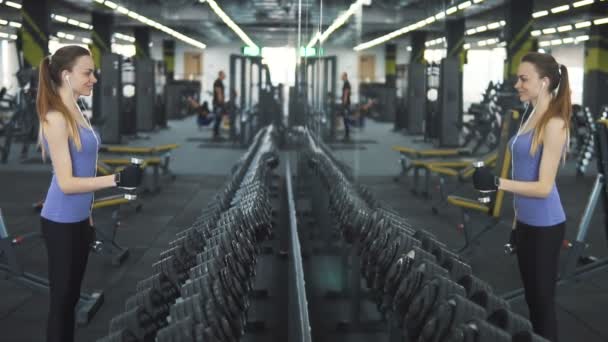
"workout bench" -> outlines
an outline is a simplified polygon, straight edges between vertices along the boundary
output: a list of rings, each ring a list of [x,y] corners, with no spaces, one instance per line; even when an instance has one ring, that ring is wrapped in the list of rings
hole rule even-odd
[[[16,250],[22,244],[32,239],[41,237],[41,232],[34,232],[24,235],[14,237],[8,234],[8,230],[4,222],[1,210],[0,211],[0,271],[3,275],[3,278],[9,280],[26,287],[34,291],[48,293],[49,291],[49,280],[27,272],[25,272],[17,257]],[[96,291],[90,294],[81,293],[75,311],[76,322],[79,324],[87,324],[99,309],[104,301],[104,293],[101,291]]]
[[[165,145],[161,145],[150,147],[133,147],[127,146],[105,145],[100,146],[99,152],[119,155],[124,154],[155,157],[162,159],[160,166],[163,176],[168,176],[172,181],[177,177],[170,171],[170,160],[171,152],[180,146],[177,144],[167,144]]]
[[[481,236],[493,228],[499,223],[504,199],[504,190],[497,190],[490,198],[490,202],[486,204],[482,204],[476,199],[472,199],[459,196],[451,195],[446,198],[448,203],[461,209],[462,217],[462,222],[456,227],[464,233],[465,243],[463,247],[459,250],[459,254],[470,250]],[[519,112],[515,110],[511,110],[505,117],[501,129],[501,133],[497,157],[494,167],[494,173],[502,178],[508,178],[511,164],[511,154],[508,147],[508,142],[511,136],[516,133],[520,116]],[[488,219],[482,230],[475,234],[470,223],[470,216],[471,212],[479,212],[487,215]]]
[[[93,209],[110,208],[114,208],[112,212],[112,221],[111,225],[95,226],[96,240],[92,247],[93,251],[100,254],[105,254],[111,257],[112,265],[120,266],[124,260],[129,256],[129,249],[118,245],[115,240],[117,228],[120,226],[120,210],[122,205],[131,204],[137,200],[137,196],[130,194],[119,194],[96,199],[93,204]],[[135,206],[135,211],[138,212],[142,210],[142,205],[138,203]]]
[[[394,178],[394,182],[398,182],[402,177],[407,175],[410,170],[413,169],[415,179],[417,176],[417,169],[414,164],[414,162],[431,158],[451,158],[462,157],[471,155],[471,150],[463,148],[447,149],[434,149],[418,150],[413,148],[400,146],[392,146],[392,149],[400,154],[399,162],[401,166],[401,173]]]

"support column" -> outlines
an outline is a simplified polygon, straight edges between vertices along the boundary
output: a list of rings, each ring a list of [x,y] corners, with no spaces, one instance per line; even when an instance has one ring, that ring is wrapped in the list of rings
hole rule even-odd
[[[92,23],[93,29],[91,33],[92,42],[89,47],[92,54],[97,69],[101,69],[101,58],[103,54],[111,53],[111,48],[113,29],[113,22],[114,24],[113,15],[95,11],[92,14]]]
[[[531,33],[534,19],[532,17],[534,1],[526,0],[512,0],[506,3],[506,21],[505,34],[507,55],[507,59],[505,63],[504,78],[505,82],[511,81],[514,82],[516,78],[518,66],[522,57],[530,51],[537,51],[538,45],[537,39],[531,36]]]
[[[411,48],[412,50],[410,56],[410,64],[417,63],[422,64],[426,64],[424,59],[424,55],[426,47],[425,42],[426,42],[427,32],[425,31],[413,31],[411,37]]]
[[[93,114],[92,121],[93,125],[101,125],[103,121],[102,94],[101,87],[105,84],[102,79],[102,74],[101,70],[102,66],[102,56],[111,53],[111,48],[113,29],[113,15],[98,11],[94,11],[92,14],[92,24],[93,28],[91,34],[91,43],[89,46],[95,65],[96,71],[95,71],[98,82],[94,85],[93,96]],[[112,138],[116,141],[119,138]]]
[[[599,118],[602,107],[608,105],[608,100],[605,94],[605,90],[608,89],[608,25],[593,25],[590,30],[589,34],[590,38],[585,44],[584,76],[583,97],[583,105],[589,108],[594,117]],[[608,3],[597,3],[591,6],[592,18],[599,18],[604,17],[608,10]]]
[[[441,106],[438,112],[434,114],[432,110],[429,110],[427,124],[431,126],[430,134],[424,135],[438,138],[439,146],[444,147],[454,147],[459,145],[459,128],[462,122],[463,108],[463,67],[466,61],[466,52],[464,48],[465,36],[465,18],[453,20],[447,20],[446,25],[447,57],[441,61],[439,105]]]
[[[134,28],[135,45],[136,49],[136,53],[135,58],[149,58],[150,54],[149,44],[150,44],[150,27],[143,27],[139,26]]]
[[[394,88],[396,87],[396,60],[397,48],[396,44],[385,44],[385,82],[386,86]]]
[[[163,50],[163,59],[165,67],[165,74],[166,82],[168,83],[174,80],[175,56],[175,50],[176,44],[175,40],[169,39],[165,39],[162,46]]]
[[[425,31],[413,31],[411,38],[411,45],[412,49],[410,57],[410,63],[408,68],[407,113],[407,123],[406,127],[409,134],[423,134],[425,129],[426,99],[426,61],[424,60],[425,44],[427,35]]]
[[[51,0],[23,0],[21,9],[22,21],[22,26],[19,31],[18,40],[18,50],[23,51],[23,60],[22,66],[26,68],[30,67],[37,68],[44,57],[49,54],[48,44],[50,29],[50,4]]]

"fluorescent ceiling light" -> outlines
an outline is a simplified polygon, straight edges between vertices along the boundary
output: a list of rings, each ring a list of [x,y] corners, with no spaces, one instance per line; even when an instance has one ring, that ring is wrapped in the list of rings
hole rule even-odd
[[[564,38],[563,41],[564,44],[567,44],[574,43],[574,38],[570,37],[566,38]]]
[[[473,0],[473,4],[474,2],[475,4],[483,2],[485,0]]]
[[[15,22],[11,21],[10,23],[9,21],[9,26],[17,28],[21,28],[22,26],[22,24],[18,22]]]
[[[506,25],[506,21],[504,20],[502,20],[498,23],[500,23],[500,25],[504,27]]]
[[[87,38],[83,38],[81,39],[83,43],[87,44],[91,44],[91,39]]]
[[[244,33],[241,29],[218,5],[215,0],[206,0],[206,1],[212,9],[222,20],[227,26],[231,29],[249,46],[258,48],[256,44]]]
[[[581,0],[583,1],[578,1],[573,3],[572,6],[576,8],[587,5],[594,3],[594,0]]]
[[[541,31],[539,30],[535,30],[531,32],[531,35],[534,37],[539,36],[541,35]]]
[[[132,18],[133,19],[138,20],[140,16],[140,15],[135,12],[131,11],[129,11],[128,16]]]
[[[463,48],[466,50],[470,49],[471,45],[472,44],[467,43],[463,45]]]
[[[8,25],[8,21],[1,19],[0,20],[0,25]]]
[[[487,31],[487,27],[484,25],[477,27],[476,30],[477,33],[483,32]]]
[[[63,22],[64,23],[68,21],[68,18],[64,16],[60,15],[51,15],[51,17],[55,20],[59,22]]]
[[[5,1],[5,5],[11,7],[18,9],[21,9],[22,7],[22,5],[18,3],[16,3],[12,1]]]
[[[554,28],[547,28],[542,30],[543,34],[552,34],[556,33],[556,29]]]
[[[384,35],[358,45],[353,48],[355,51],[359,51],[364,50],[383,43],[404,34],[409,32],[423,27],[428,24],[426,19],[413,24],[408,25]],[[471,1],[465,1],[459,5],[451,7],[444,12],[442,11],[434,15],[435,20],[439,20],[458,11],[458,6],[465,4],[465,8],[470,6]],[[479,1],[475,3],[482,2],[483,1]],[[484,26],[486,29],[488,28]]]
[[[570,9],[570,6],[568,5],[563,5],[561,6],[555,7],[551,9],[551,12],[555,14],[556,13],[558,13],[566,11]]]
[[[564,32],[569,31],[573,29],[572,25],[563,25],[565,26],[561,26],[557,28],[557,31],[560,32]]]
[[[130,11],[126,8],[122,6],[118,6],[116,10],[117,11],[122,14],[127,15]]]
[[[138,14],[125,8],[125,10],[117,11],[117,12],[125,14],[132,18],[133,18],[140,22],[158,29],[164,32],[170,32],[169,34],[174,37],[185,42],[186,43],[202,49],[206,48],[205,44],[201,42],[186,36],[168,28],[165,26]],[[102,3],[106,6],[113,9],[119,8],[117,4],[111,1],[106,0]]]
[[[466,30],[465,34],[467,35],[471,35],[476,33],[476,28],[474,28]]]
[[[602,25],[608,23],[608,17],[600,19],[598,19],[593,21],[594,24],[597,25]]]
[[[546,47],[551,45],[552,44],[548,41],[541,41],[540,43],[539,41],[539,46],[542,47]]]
[[[106,0],[104,3],[104,5],[112,9],[116,9],[118,6],[117,4],[111,1]]]
[[[589,40],[589,36],[587,35],[581,35],[583,36],[579,36],[575,38],[576,42],[582,41],[586,41]]]
[[[591,26],[591,22],[589,21],[583,21],[585,22],[580,22],[575,24],[575,28],[577,28],[577,29]]]
[[[545,16],[549,14],[549,12],[545,10],[541,11],[539,11],[532,14],[533,19],[534,18],[537,18]]]
[[[357,0],[351,4],[347,10],[338,16],[326,30],[322,33],[319,32],[312,38],[307,47],[310,48],[314,46],[318,42],[322,43],[327,40],[329,36],[348,21],[352,15],[354,15],[359,8],[367,1],[364,0]],[[429,20],[430,18],[426,19]]]
[[[491,23],[487,25],[488,29],[496,29],[500,27],[501,26],[499,22],[493,22],[495,23]]]
[[[65,38],[70,40],[74,40],[75,38],[76,37],[72,34],[65,34]]]
[[[79,22],[79,21],[69,18],[67,23],[74,26],[78,26]]]
[[[480,41],[476,44],[478,44],[478,46],[486,46],[486,41]]]
[[[471,6],[471,1],[466,1],[458,5],[458,9],[461,10],[462,10]]]
[[[562,44],[562,40],[560,39],[553,39],[555,40],[551,40],[551,45],[560,45]]]

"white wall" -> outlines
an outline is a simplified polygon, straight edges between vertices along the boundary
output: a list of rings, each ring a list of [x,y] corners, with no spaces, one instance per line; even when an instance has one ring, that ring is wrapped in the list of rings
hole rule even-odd
[[[371,55],[375,56],[375,79],[371,82],[380,83],[384,83],[386,79],[385,76],[385,46],[379,46],[365,50],[359,53],[353,51],[351,47],[324,46],[326,56],[331,56],[335,55],[337,58],[338,81],[337,86],[338,92],[337,96],[339,96],[342,83],[340,76],[345,70],[348,74],[352,89],[352,95],[351,100],[354,104],[358,102],[359,88],[359,84],[366,81],[359,79],[358,68],[359,55]],[[396,60],[396,64],[409,64],[410,54],[403,45],[398,45]]]
[[[224,82],[226,89],[226,96],[229,97],[228,87],[229,80],[230,58],[230,54],[240,54],[241,49],[241,45],[237,44],[207,47],[206,49],[201,50],[190,45],[184,43],[180,41],[176,41],[175,56],[175,68],[174,73],[175,79],[187,79],[189,75],[185,75],[184,56],[185,52],[194,52],[201,53],[202,57],[202,75],[200,79],[202,88],[201,101],[211,101],[211,95],[206,92],[212,92],[212,87],[213,83],[217,77],[219,71],[223,70],[227,76]],[[153,45],[150,52],[153,59],[158,60],[163,60],[162,49],[162,37],[157,40],[153,40]]]
[[[582,98],[584,79],[584,46],[582,45],[568,45],[552,47],[550,51],[558,63],[565,65],[568,69],[569,80],[572,93],[571,99],[573,104],[582,104]]]
[[[5,40],[0,40],[0,87],[6,87],[9,94],[15,94],[17,90],[18,83],[15,74],[18,69],[18,63],[16,51],[16,46],[15,42],[9,42]]]
[[[468,50],[467,62],[464,66],[463,75],[463,111],[467,111],[471,103],[481,101],[482,95],[487,87],[488,83],[491,81],[495,83],[503,81],[503,75],[505,54],[504,49],[494,49],[490,50]]]

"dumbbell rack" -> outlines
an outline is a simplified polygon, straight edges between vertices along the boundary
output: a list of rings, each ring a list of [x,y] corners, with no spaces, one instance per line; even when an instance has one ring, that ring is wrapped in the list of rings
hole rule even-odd
[[[0,209],[0,273],[3,273],[7,279],[38,292],[49,293],[49,280],[27,272],[26,273],[18,260],[15,248],[31,239],[36,239],[40,238],[41,234],[36,232],[21,236],[15,237],[9,235],[7,228],[4,222],[2,213]],[[75,310],[76,318],[76,323],[83,325],[88,323],[100,308],[104,301],[104,293],[101,291],[96,291],[90,294],[81,293],[79,301]]]
[[[586,133],[584,140],[578,148],[578,158],[576,166],[577,175],[581,176],[585,174],[588,166],[594,157],[596,152],[595,141],[597,133],[596,125],[595,120],[592,113],[590,112],[589,108],[585,108],[584,110]]]
[[[263,322],[251,322],[246,320],[246,314],[251,304],[250,300],[254,295],[253,282],[261,242],[269,237],[271,224],[270,196],[272,175],[271,170],[277,166],[274,129],[270,127],[260,131],[247,152],[239,161],[226,187],[219,191],[192,226],[178,233],[167,250],[161,253],[160,260],[153,265],[154,275],[138,283],[136,294],[127,300],[125,310],[110,321],[110,335],[99,341],[111,341],[154,340],[159,342],[178,341],[236,341],[253,328],[264,328]]]
[[[509,341],[546,341],[533,333],[530,321],[510,311],[508,303],[496,296],[489,285],[473,275],[470,267],[427,231],[414,229],[411,224],[397,214],[385,208],[361,185],[353,184],[335,163],[334,159],[327,155],[319,142],[309,134],[307,150],[302,154],[299,175],[305,176],[307,166],[320,181],[322,191],[329,199],[329,205],[325,208],[334,219],[333,223],[344,240],[343,246],[349,249],[354,263],[349,296],[350,320],[344,326],[358,332],[370,327],[383,327],[388,341],[434,341],[453,340],[464,334],[469,337],[468,341],[486,342]],[[370,296],[374,300],[383,319],[380,324],[368,324],[374,321],[363,321],[358,310],[361,306],[360,278],[365,280]],[[309,190],[315,192],[314,202],[318,198],[317,188],[306,184]],[[332,229],[331,225],[318,229]]]

